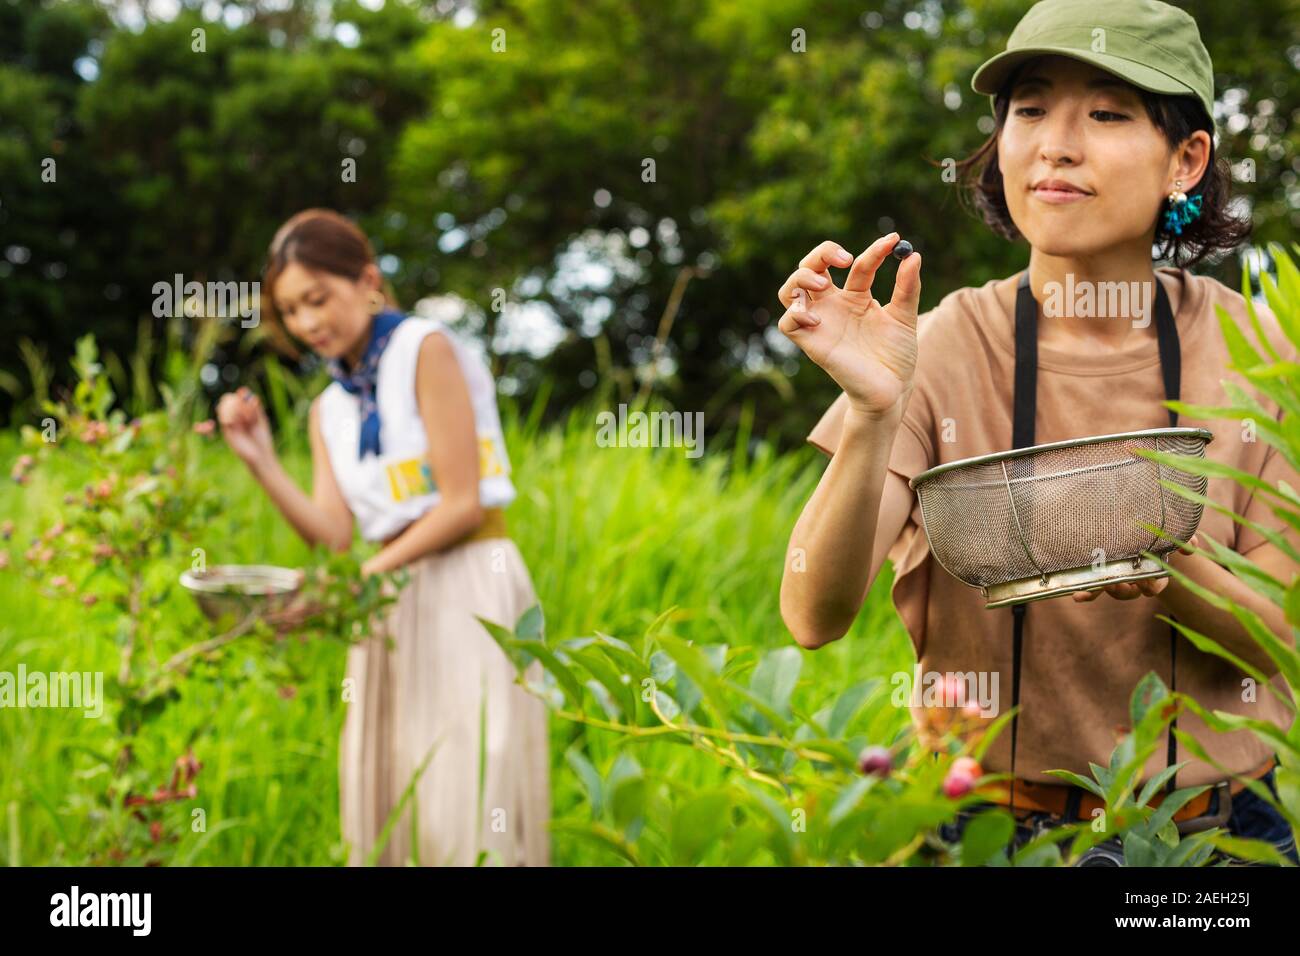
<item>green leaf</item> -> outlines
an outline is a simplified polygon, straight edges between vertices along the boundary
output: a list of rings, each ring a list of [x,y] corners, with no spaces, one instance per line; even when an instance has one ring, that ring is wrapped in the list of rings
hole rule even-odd
[[[878,782],[878,778],[874,777],[860,776],[843,788],[838,795],[828,815],[828,823],[832,828],[841,821],[848,814],[857,809],[866,793]]]
[[[1222,305],[1216,305],[1215,309],[1226,346],[1236,369],[1243,371],[1263,363],[1263,359],[1250,344],[1237,326],[1235,320]]]
[[[1201,785],[1192,787],[1178,789],[1166,795],[1147,821],[1147,829],[1153,833],[1172,820],[1173,816],[1188,802],[1209,789],[1208,785]]]
[[[789,703],[801,670],[804,654],[798,647],[782,647],[765,653],[754,672],[750,682],[750,690],[786,719],[790,716]]]
[[[1156,850],[1150,839],[1137,831],[1131,830],[1122,836],[1125,865],[1135,867],[1151,867],[1155,865],[1156,859]]]
[[[599,773],[588,759],[575,747],[570,747],[565,752],[565,760],[582,784],[590,806],[593,820],[600,820],[604,811],[604,788]]]
[[[709,659],[701,649],[673,636],[662,634],[658,639],[661,646],[672,658],[680,671],[685,673],[710,705],[719,720],[723,720],[728,712],[726,701]]]
[[[1183,761],[1170,766],[1165,767],[1154,776],[1144,785],[1137,798],[1136,802],[1139,807],[1145,807],[1149,802],[1152,796],[1166,784],[1169,779],[1191,761]]]
[[[731,826],[732,797],[725,789],[697,794],[675,808],[671,824],[670,843],[673,859],[677,865],[694,865],[699,863],[706,852]]]
[[[515,626],[515,633],[520,639],[544,641],[544,618],[542,609],[540,604],[534,604],[522,613]]]
[[[1140,725],[1151,707],[1159,705],[1167,699],[1169,695],[1168,689],[1161,679],[1153,672],[1149,672],[1140,679],[1130,697],[1130,716],[1133,727]],[[1112,769],[1116,766],[1112,760]]]
[[[998,854],[1003,853],[1012,840],[1015,824],[1011,815],[1003,810],[988,810],[977,814],[967,825],[962,834],[962,866],[983,866]]]
[[[509,638],[504,641],[507,647],[527,652],[540,660],[543,666],[554,678],[574,706],[581,710],[583,705],[583,690],[582,685],[569,667],[560,660],[554,652],[539,640],[525,640],[514,638]]]
[[[605,788],[615,824],[626,831],[637,819],[644,817],[647,793],[647,783],[636,760],[627,754],[620,754],[606,779]]]
[[[591,646],[576,648],[565,642],[564,651],[573,661],[586,669],[606,691],[619,712],[630,722],[636,718],[636,694],[629,675],[620,672],[598,646]]]
[[[1238,837],[1227,834],[1216,834],[1211,840],[1216,849],[1241,860],[1264,864],[1288,867],[1296,865],[1286,857],[1272,844],[1264,840]]]
[[[842,736],[851,721],[869,697],[880,685],[881,681],[877,678],[852,685],[837,697],[826,726],[826,731],[829,736],[836,737]]]
[[[1106,794],[1099,783],[1077,773],[1061,769],[1044,771],[1077,786],[1088,790],[1103,800]]]

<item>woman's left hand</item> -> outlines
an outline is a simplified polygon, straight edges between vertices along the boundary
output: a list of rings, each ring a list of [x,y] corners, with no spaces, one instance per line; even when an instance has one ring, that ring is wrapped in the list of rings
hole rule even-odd
[[[1105,593],[1118,600],[1131,600],[1141,597],[1155,597],[1168,586],[1170,579],[1167,575],[1163,577],[1143,579],[1135,582],[1121,582],[1104,586],[1094,590],[1074,592],[1071,596],[1075,603],[1087,603],[1097,599],[1101,594]],[[1198,537],[1194,534],[1188,543],[1192,548],[1199,547]],[[1183,554],[1193,554],[1191,549],[1180,545],[1176,550]]]

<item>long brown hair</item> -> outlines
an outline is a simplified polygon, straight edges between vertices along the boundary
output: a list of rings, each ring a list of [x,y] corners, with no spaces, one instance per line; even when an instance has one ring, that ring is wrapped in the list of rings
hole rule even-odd
[[[295,358],[301,355],[299,344],[292,338],[275,308],[272,293],[275,283],[288,265],[297,263],[310,270],[324,272],[356,281],[375,260],[373,249],[365,233],[349,219],[330,209],[312,208],[298,212],[279,227],[270,245],[261,287],[262,311],[272,319],[268,327],[270,337],[276,348]],[[389,306],[399,307],[390,284],[385,278],[382,291]]]

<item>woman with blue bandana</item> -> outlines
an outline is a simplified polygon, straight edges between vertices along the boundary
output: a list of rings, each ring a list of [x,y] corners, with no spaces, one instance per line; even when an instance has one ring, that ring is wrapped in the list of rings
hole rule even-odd
[[[366,236],[352,222],[328,210],[310,209],[295,215],[280,228],[272,243],[262,290],[279,339],[304,344],[324,360],[333,381],[312,404],[309,427],[313,465],[311,494],[304,493],[277,460],[266,413],[247,388],[222,397],[217,412],[225,439],[303,540],[346,550],[356,527],[363,538],[383,545],[361,568],[366,575],[404,568],[409,576],[383,632],[351,646],[344,685],[347,712],[340,743],[340,815],[351,866],[366,862],[409,783],[420,773],[413,796],[376,859],[382,865],[401,865],[414,858],[424,865],[549,865],[549,756],[546,706],[517,683],[515,668],[475,616],[509,627],[537,600],[528,568],[505,526],[504,508],[516,498],[491,375],[483,361],[439,320],[406,315],[390,301]]]

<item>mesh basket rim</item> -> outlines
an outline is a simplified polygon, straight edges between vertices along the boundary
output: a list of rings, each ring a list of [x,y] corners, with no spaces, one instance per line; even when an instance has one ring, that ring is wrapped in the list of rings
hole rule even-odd
[[[1213,438],[1213,433],[1204,427],[1164,427],[1063,440],[956,460],[930,468],[909,479],[909,488],[914,490],[934,477],[962,468],[1001,462],[1042,452],[1108,442],[1151,437],[1185,438],[1198,437],[1208,444]]]

